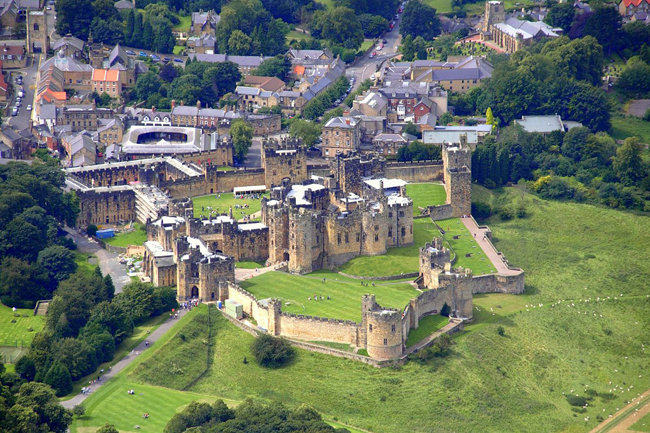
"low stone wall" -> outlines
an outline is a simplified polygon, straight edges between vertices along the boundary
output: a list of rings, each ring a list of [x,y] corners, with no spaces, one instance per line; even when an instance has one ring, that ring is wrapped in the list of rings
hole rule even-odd
[[[516,275],[491,274],[489,275],[474,276],[472,280],[474,294],[481,293],[495,293],[518,294],[522,294],[524,291],[525,276],[523,271]]]
[[[127,252],[127,247],[124,247],[114,246],[100,240],[100,244],[103,245],[104,249],[112,253],[121,254],[126,254]]]
[[[145,250],[144,245],[128,245],[126,248],[126,255],[129,256],[144,256],[144,254]]]
[[[446,205],[432,206],[428,206],[428,211],[430,218],[434,221],[452,218],[453,214],[453,210],[451,204],[444,204]]]

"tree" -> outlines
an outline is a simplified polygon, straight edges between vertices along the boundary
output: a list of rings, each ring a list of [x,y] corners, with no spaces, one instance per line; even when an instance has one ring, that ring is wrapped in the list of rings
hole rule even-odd
[[[70,33],[75,36],[83,40],[88,39],[89,29],[94,15],[94,11],[90,0],[56,0],[56,11],[57,15],[56,28],[58,34],[63,35]]]
[[[410,61],[414,60],[416,54],[415,47],[413,43],[413,37],[409,34],[404,37],[400,49],[403,55],[403,60]]]
[[[568,32],[572,25],[576,13],[574,5],[570,3],[554,3],[551,7],[545,19],[545,22],[554,27],[563,29],[565,34]]]
[[[146,16],[143,19],[143,24],[142,39],[141,44],[143,48],[152,48],[154,41],[154,33],[150,18],[149,20]]]
[[[637,182],[646,177],[647,171],[642,159],[642,155],[643,147],[635,136],[625,139],[623,145],[617,149],[613,162],[613,167],[620,180],[626,185],[633,185]]]
[[[358,18],[352,9],[345,7],[336,7],[324,13],[318,13],[314,15],[315,22],[312,23],[322,38],[329,40],[332,44],[341,46],[351,49],[358,49],[363,42],[364,38],[363,30]]]
[[[14,411],[11,411],[7,425],[11,425],[19,432],[30,432],[45,431],[57,433],[65,433],[72,420],[72,414],[60,405],[53,390],[46,384],[35,382],[30,382],[22,385],[15,400]],[[28,428],[18,428],[24,423],[34,427]],[[19,414],[26,415],[26,417],[18,415]],[[36,415],[34,417],[30,412]]]
[[[234,30],[231,34],[228,42],[229,54],[234,55],[250,55],[251,49],[252,39],[240,30]]]
[[[313,122],[297,119],[292,122],[290,128],[290,135],[294,137],[298,137],[302,139],[304,145],[308,147],[312,146],[315,143],[316,139],[320,137],[321,131],[321,126]]]
[[[493,113],[491,108],[489,106],[486,112],[486,124],[489,125],[494,125],[495,121]]]
[[[229,62],[220,62],[210,66],[204,71],[203,78],[203,87],[212,87],[214,90],[215,99],[217,99],[228,93],[234,92],[238,83],[242,77],[237,64],[227,61]]]
[[[363,14],[358,17],[364,33],[365,38],[376,38],[380,36],[388,27],[388,20],[378,15],[371,14]]]
[[[269,368],[277,368],[282,366],[291,361],[295,355],[295,351],[288,341],[282,338],[277,338],[267,334],[262,334],[254,341],[251,350],[259,365]]]
[[[47,291],[42,283],[45,283],[38,276],[38,272],[28,262],[9,256],[3,259],[0,265],[0,295],[4,304],[11,307],[16,306],[22,308],[27,307],[33,307],[34,301],[47,297]],[[26,306],[24,301],[30,301]]]
[[[404,9],[402,16],[400,27],[400,34],[404,37],[410,35],[414,38],[420,36],[426,40],[431,40],[435,37],[440,34],[441,28],[440,21],[436,14],[436,9],[432,8],[424,3],[417,1],[408,2]]]
[[[106,423],[106,424],[96,431],[96,433],[119,433],[119,432],[115,427],[114,425]]]
[[[438,123],[441,125],[447,125],[452,122],[453,122],[453,115],[452,115],[448,112],[446,112],[442,114],[438,120]]]
[[[172,54],[176,43],[176,40],[172,32],[172,27],[170,23],[165,20],[156,28],[155,34],[152,45],[151,49],[157,52],[161,53],[165,53]]]
[[[231,124],[230,131],[234,148],[235,158],[239,163],[243,163],[250,147],[252,145],[253,129],[250,125],[241,119],[238,119]]]
[[[77,405],[75,405],[72,410],[73,415],[74,415],[78,418],[83,417],[85,414],[85,406],[84,406],[81,404]]]
[[[106,292],[106,299],[111,300],[114,298],[115,294],[115,287],[112,278],[109,273],[104,277],[104,281]]]
[[[619,79],[616,84],[619,88],[635,97],[642,97],[646,95],[650,92],[650,66],[645,62],[636,58],[632,58],[627,62],[627,66],[623,71]]]
[[[615,49],[620,42],[619,34],[621,29],[622,18],[617,9],[604,5],[597,8],[593,14],[589,16],[584,26],[583,31],[584,36],[590,35],[597,39],[599,43],[609,55],[612,49]]]
[[[205,102],[205,91],[201,84],[201,80],[195,75],[188,74],[186,73],[173,81],[171,85],[170,97],[178,102],[182,102],[187,105],[195,105],[197,101],[203,99]]]
[[[403,129],[403,133],[408,134],[412,136],[420,138],[421,136],[419,129],[413,122],[409,121]]]
[[[158,78],[154,72],[149,71],[144,74],[138,76],[135,87],[134,88],[137,98],[142,101],[146,100],[148,96],[159,91],[160,85]]]
[[[67,367],[60,362],[57,361],[52,364],[45,377],[44,382],[55,390],[57,398],[68,394],[73,391],[73,386],[71,377]]]
[[[584,147],[591,132],[588,128],[584,127],[574,128],[566,133],[563,139],[563,143],[561,148],[562,154],[576,161],[580,161],[582,157]]]
[[[99,363],[96,358],[94,349],[85,341],[73,338],[65,338],[52,342],[52,356],[54,361],[61,363],[67,367],[73,380],[76,380],[95,371]]]
[[[70,250],[62,246],[54,245],[41,250],[38,255],[37,264],[46,274],[50,282],[50,287],[52,293],[60,282],[66,279],[77,270],[77,265],[74,260],[75,256]]]
[[[135,9],[129,9],[127,13],[124,32],[124,43],[128,46],[134,46],[133,36],[135,23]]]
[[[285,55],[279,55],[272,58],[264,60],[260,65],[253,73],[252,75],[261,76],[276,77],[284,81],[291,70],[291,62]]]
[[[91,224],[87,226],[86,233],[90,236],[95,236],[96,233],[98,229],[96,225],[92,224]]]

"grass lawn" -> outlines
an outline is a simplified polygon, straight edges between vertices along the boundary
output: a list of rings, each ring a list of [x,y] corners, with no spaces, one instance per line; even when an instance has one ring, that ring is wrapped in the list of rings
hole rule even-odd
[[[454,267],[470,268],[475,275],[480,275],[493,273],[497,271],[460,219],[456,218],[452,219],[437,221],[438,226],[445,230],[445,238],[447,242],[455,252],[457,258],[454,263]],[[516,258],[513,257],[511,262],[516,263]],[[471,257],[466,257],[466,254],[471,254]],[[453,238],[458,235],[458,239]]]
[[[648,413],[634,424],[630,427],[630,430],[638,432],[650,432],[650,413]]]
[[[186,46],[179,45],[175,45],[173,49],[173,54],[176,55],[180,55],[186,48]]]
[[[609,132],[614,139],[623,140],[626,138],[634,136],[638,137],[641,142],[646,144],[650,144],[650,122],[647,122],[635,116],[630,116],[622,117],[618,116],[611,119],[612,127]]]
[[[414,215],[419,215],[420,213],[419,208],[425,208],[430,205],[440,205],[445,204],[446,196],[444,185],[431,183],[414,183],[405,185],[407,194],[413,201]]]
[[[364,51],[364,52],[370,48],[374,43],[375,40],[373,39],[364,39],[364,41],[359,49],[359,51]]]
[[[190,31],[191,23],[191,16],[184,16],[177,14],[176,15],[176,16],[180,21],[181,22],[173,27],[173,31],[182,32],[188,32]]]
[[[130,245],[141,245],[145,242],[147,237],[146,232],[146,226],[139,223],[135,223],[133,231],[120,233],[115,236],[111,238],[106,239],[107,244],[119,247],[126,247]]]
[[[212,207],[212,211],[215,211],[220,214],[224,213],[228,214],[230,206],[233,208],[233,217],[237,219],[241,218],[244,215],[250,215],[261,210],[261,200],[251,199],[235,199],[232,193],[222,193],[220,194],[212,194],[199,197],[193,198],[194,212],[194,217],[200,217],[201,215],[208,216],[210,211],[207,207]],[[245,209],[236,209],[234,205],[244,205],[248,204],[249,208]],[[219,199],[215,198],[220,195]]]
[[[451,12],[453,9],[451,4],[451,0],[423,0],[423,4],[424,3],[431,7],[435,8],[438,14]]]
[[[287,42],[289,42],[292,40],[303,40],[308,39],[311,37],[307,34],[302,32],[300,32],[293,30],[288,33],[286,37]]]
[[[19,309],[14,313],[10,307],[0,304],[0,346],[28,347],[36,334],[43,328],[45,321],[45,316],[34,316],[32,309]],[[13,319],[16,323],[11,323]],[[28,317],[23,317],[24,314]],[[18,317],[15,316],[17,313]]]
[[[98,265],[96,257],[94,255],[90,255],[86,253],[82,253],[76,250],[74,251],[75,257],[75,261],[78,267],[77,272],[81,273],[88,276],[92,275]]]
[[[425,338],[446,325],[449,321],[448,317],[437,315],[430,315],[421,319],[418,324],[418,328],[410,331],[406,343],[406,347],[410,347],[419,342]]]
[[[361,296],[366,293],[375,293],[377,302],[382,306],[401,309],[405,307],[409,300],[417,296],[418,292],[409,284],[404,283],[390,284],[378,284],[374,287],[370,286],[362,286],[360,281],[348,282],[327,280],[324,284],[321,278],[315,278],[288,274],[280,272],[269,272],[242,282],[241,286],[253,294],[259,299],[271,298],[280,298],[283,302],[282,310],[291,313],[308,315],[361,322]],[[309,301],[308,297],[315,295],[326,297],[331,296],[330,300]],[[283,304],[290,301],[290,305]]]

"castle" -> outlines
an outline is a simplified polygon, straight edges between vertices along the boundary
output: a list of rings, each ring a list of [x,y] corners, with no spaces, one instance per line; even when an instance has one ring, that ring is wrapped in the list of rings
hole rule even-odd
[[[235,262],[250,260],[285,266],[289,273],[307,273],[321,268],[332,269],[360,255],[382,255],[390,248],[413,244],[413,203],[406,193],[406,182],[444,181],[447,197],[446,204],[423,210],[433,220],[464,216],[471,213],[471,151],[462,135],[460,143],[443,145],[442,160],[410,163],[392,163],[377,155],[339,154],[326,165],[309,165],[305,149],[296,140],[264,141],[262,151],[262,169],[221,171],[207,161],[162,157],[67,169],[67,186],[77,191],[82,207],[78,224],[139,220],[147,223],[147,240],[144,246],[144,272],[156,286],[177,286],[179,301],[196,298],[211,301],[230,299],[241,304],[246,314],[255,319],[259,327],[274,335],[309,341],[313,340],[343,343],[365,350],[374,360],[391,360],[404,356],[409,330],[417,328],[422,317],[447,311],[454,321],[472,320],[472,294],[489,292],[522,293],[524,288],[523,272],[474,276],[467,270],[453,268],[454,258],[438,238],[420,248],[418,284],[423,292],[400,310],[386,308],[376,303],[374,295],[365,295],[361,301],[362,317],[361,323],[283,313],[280,302],[273,299],[259,300],[235,283]],[[191,197],[246,188],[252,189],[270,189],[270,196],[261,200],[261,222],[236,221],[232,213],[194,219]]]

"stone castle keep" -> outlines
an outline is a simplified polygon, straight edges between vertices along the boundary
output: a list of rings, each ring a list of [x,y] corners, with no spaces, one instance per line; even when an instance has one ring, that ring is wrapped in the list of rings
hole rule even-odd
[[[420,248],[420,267],[417,282],[424,291],[401,310],[389,309],[376,304],[373,294],[362,297],[362,323],[282,313],[280,302],[272,299],[258,300],[235,283],[235,262],[240,261],[260,261],[286,267],[288,272],[304,274],[318,269],[333,269],[358,256],[382,255],[391,247],[413,245],[413,203],[406,193],[407,182],[444,181],[447,198],[446,204],[415,211],[418,216],[421,210],[433,220],[464,216],[471,213],[471,151],[465,142],[443,146],[442,161],[391,163],[378,155],[339,154],[326,165],[308,165],[306,152],[299,141],[290,139],[281,141],[265,140],[262,149],[262,168],[222,171],[208,161],[195,158],[161,157],[67,169],[67,187],[76,191],[81,203],[78,226],[136,220],[147,224],[147,240],[144,246],[144,272],[156,286],[177,286],[179,301],[197,298],[208,301],[231,299],[243,305],[244,312],[255,319],[260,327],[271,334],[309,341],[313,340],[343,343],[367,350],[372,359],[385,360],[402,357],[409,331],[417,328],[422,317],[441,312],[446,305],[455,321],[472,319],[472,294],[490,292],[523,293],[524,274],[473,276],[469,270],[452,268],[454,259],[438,237]],[[261,222],[239,222],[230,213],[206,218],[194,218],[191,197],[232,191],[236,187],[265,185],[271,193],[261,201]]]

